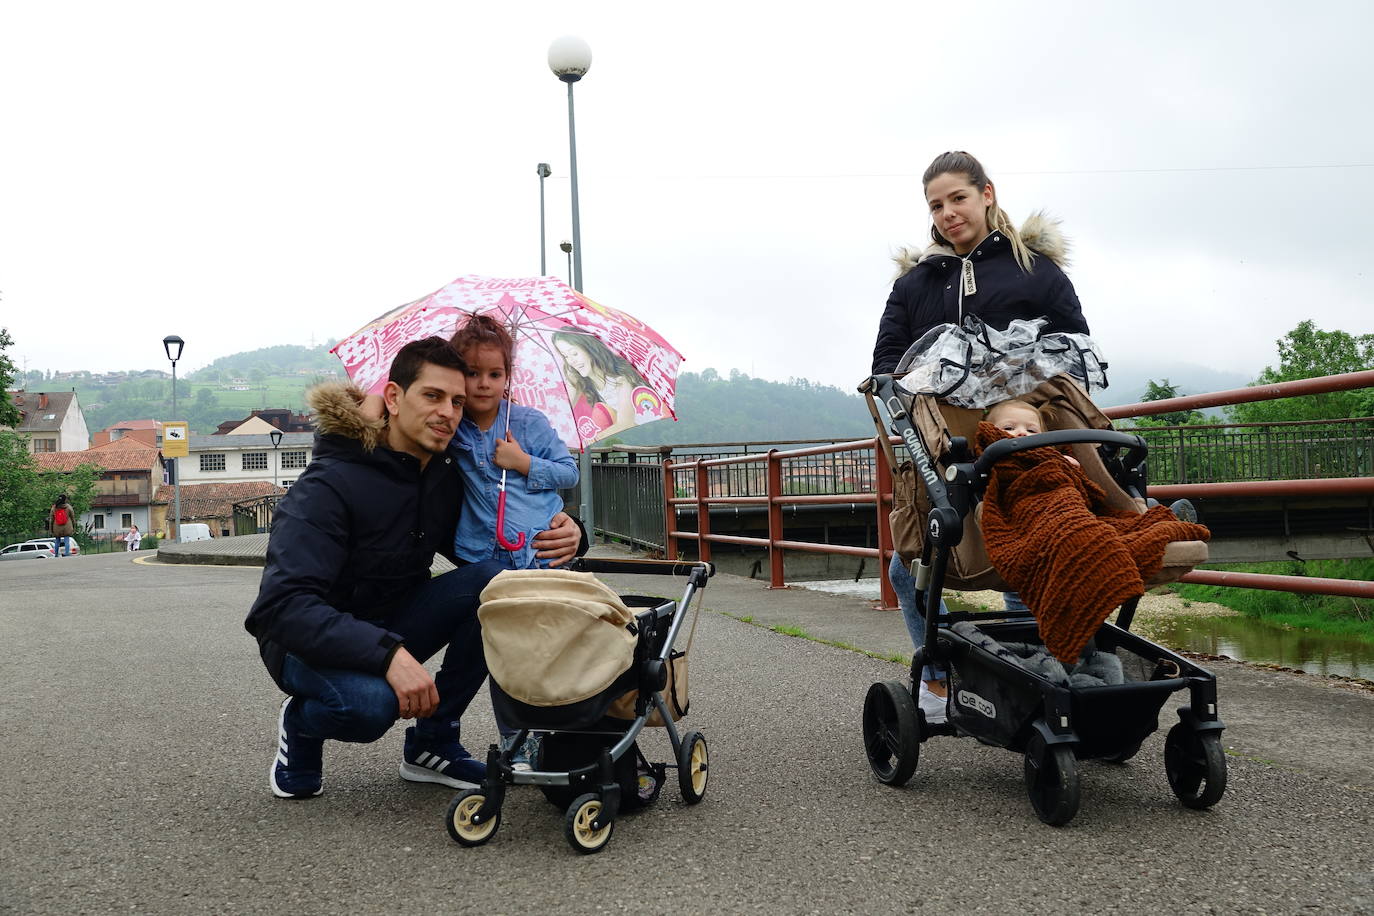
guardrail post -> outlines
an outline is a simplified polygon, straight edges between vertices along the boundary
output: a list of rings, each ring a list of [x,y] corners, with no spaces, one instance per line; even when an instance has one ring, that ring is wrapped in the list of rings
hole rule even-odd
[[[879,550],[880,594],[883,610],[897,609],[899,605],[889,574],[889,560],[895,549],[890,526],[891,503],[894,487],[892,471],[888,464],[885,450],[875,436],[874,445],[874,484]]]
[[[701,562],[711,562],[711,550],[708,538],[710,534],[709,508],[706,501],[709,493],[708,476],[708,470],[699,457],[695,464],[695,474],[697,509],[698,551],[698,557]]]
[[[671,501],[676,496],[674,467],[672,459],[666,458],[662,462],[664,505],[664,554],[666,559],[675,560],[679,559],[677,538],[671,533],[676,530],[676,515],[675,508]]]
[[[781,460],[777,448],[770,448],[767,453],[766,491],[768,499],[768,527],[770,571],[770,584],[767,588],[787,588],[784,577],[784,561],[782,549],[777,545],[782,539],[782,506],[777,500],[782,494]]]

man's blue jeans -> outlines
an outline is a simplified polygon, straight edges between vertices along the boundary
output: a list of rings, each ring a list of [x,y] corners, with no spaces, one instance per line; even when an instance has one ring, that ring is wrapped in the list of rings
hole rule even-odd
[[[456,568],[418,587],[401,609],[379,624],[403,637],[405,649],[422,663],[447,646],[439,672],[434,676],[440,704],[433,716],[416,721],[417,731],[423,739],[440,741],[458,737],[460,718],[487,675],[477,611],[482,590],[502,568],[498,562],[486,561]],[[302,733],[309,737],[364,743],[376,740],[386,733],[400,716],[396,694],[383,676],[356,670],[312,667],[294,654],[288,654],[282,667],[282,681],[288,692],[300,702],[293,704],[294,715]]]
[[[65,535],[56,535],[54,539],[54,545],[55,555],[60,556],[70,556],[70,537]]]

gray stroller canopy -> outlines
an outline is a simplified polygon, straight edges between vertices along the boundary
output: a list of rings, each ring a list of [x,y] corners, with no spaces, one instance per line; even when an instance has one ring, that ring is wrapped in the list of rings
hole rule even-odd
[[[1031,392],[1043,382],[1060,374],[1071,376],[1087,393],[1107,387],[1106,365],[1096,344],[1085,334],[1061,332],[1043,333],[1047,319],[1014,319],[1004,332],[991,328],[974,315],[965,316],[962,326],[947,323],[935,326],[910,346],[900,361],[894,374],[903,376],[898,385],[911,394],[930,395],[957,407],[981,408]]]

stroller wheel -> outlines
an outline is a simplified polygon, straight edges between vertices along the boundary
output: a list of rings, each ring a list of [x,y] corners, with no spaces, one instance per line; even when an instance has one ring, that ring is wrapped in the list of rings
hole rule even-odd
[[[1069,822],[1077,813],[1080,801],[1080,788],[1078,766],[1071,748],[1063,744],[1048,746],[1040,732],[1034,732],[1025,751],[1024,775],[1029,798],[1036,813],[1043,822],[1052,826],[1061,826]]]
[[[920,747],[919,728],[915,706],[911,693],[903,684],[893,681],[873,683],[865,698],[862,721],[865,750],[870,766],[878,780],[886,784],[900,787],[910,779],[918,764]]]
[[[685,735],[679,750],[678,771],[680,789],[684,801],[689,804],[699,803],[704,797],[709,776],[709,752],[706,740],[700,732],[693,730]]]
[[[1171,789],[1184,806],[1195,809],[1207,809],[1219,801],[1225,791],[1227,779],[1227,767],[1218,732],[1199,732],[1181,722],[1170,729],[1165,743],[1165,763],[1166,773]]]
[[[565,819],[565,835],[573,849],[580,853],[591,854],[601,851],[608,843],[614,831],[614,821],[608,821],[597,826],[602,809],[602,801],[597,795],[589,793],[578,797],[569,807]]]
[[[449,833],[453,840],[464,846],[471,847],[482,845],[491,839],[497,831],[501,817],[499,809],[488,819],[479,823],[474,821],[475,816],[486,800],[486,795],[479,789],[469,789],[456,796],[448,808],[446,824]]]

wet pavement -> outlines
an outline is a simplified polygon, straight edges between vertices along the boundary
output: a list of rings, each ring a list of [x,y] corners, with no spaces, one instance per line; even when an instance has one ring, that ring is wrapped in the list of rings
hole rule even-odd
[[[115,554],[51,563],[0,563],[0,631],[7,649],[0,706],[0,829],[8,840],[0,864],[0,913],[321,913],[444,912],[829,913],[1066,911],[1141,912],[1374,913],[1374,694],[1333,680],[1215,661],[1229,770],[1229,792],[1210,812],[1184,810],[1165,783],[1159,732],[1125,766],[1082,763],[1083,801],[1077,818],[1059,830],[1039,823],[1026,800],[1020,757],[967,740],[936,738],[922,746],[919,769],[905,789],[882,786],[870,775],[860,740],[860,708],[869,684],[906,675],[902,664],[816,641],[820,639],[887,657],[909,651],[900,617],[855,599],[721,575],[708,584],[692,654],[692,708],[683,725],[703,730],[711,746],[711,780],[703,804],[685,806],[674,783],[647,812],[622,818],[606,853],[576,856],[563,838],[563,816],[532,790],[512,791],[496,838],[477,850],[457,847],[442,825],[451,790],[399,780],[400,728],[370,746],[328,745],[325,795],[306,802],[276,801],[265,786],[279,699],[241,622],[259,581],[251,550],[248,539],[224,539],[128,556]],[[477,748],[496,735],[484,692],[465,718],[465,741]],[[610,576],[617,590],[677,596],[683,582],[655,576]],[[657,732],[642,742],[660,760],[668,742]],[[772,631],[778,625],[805,632],[810,641]]]

